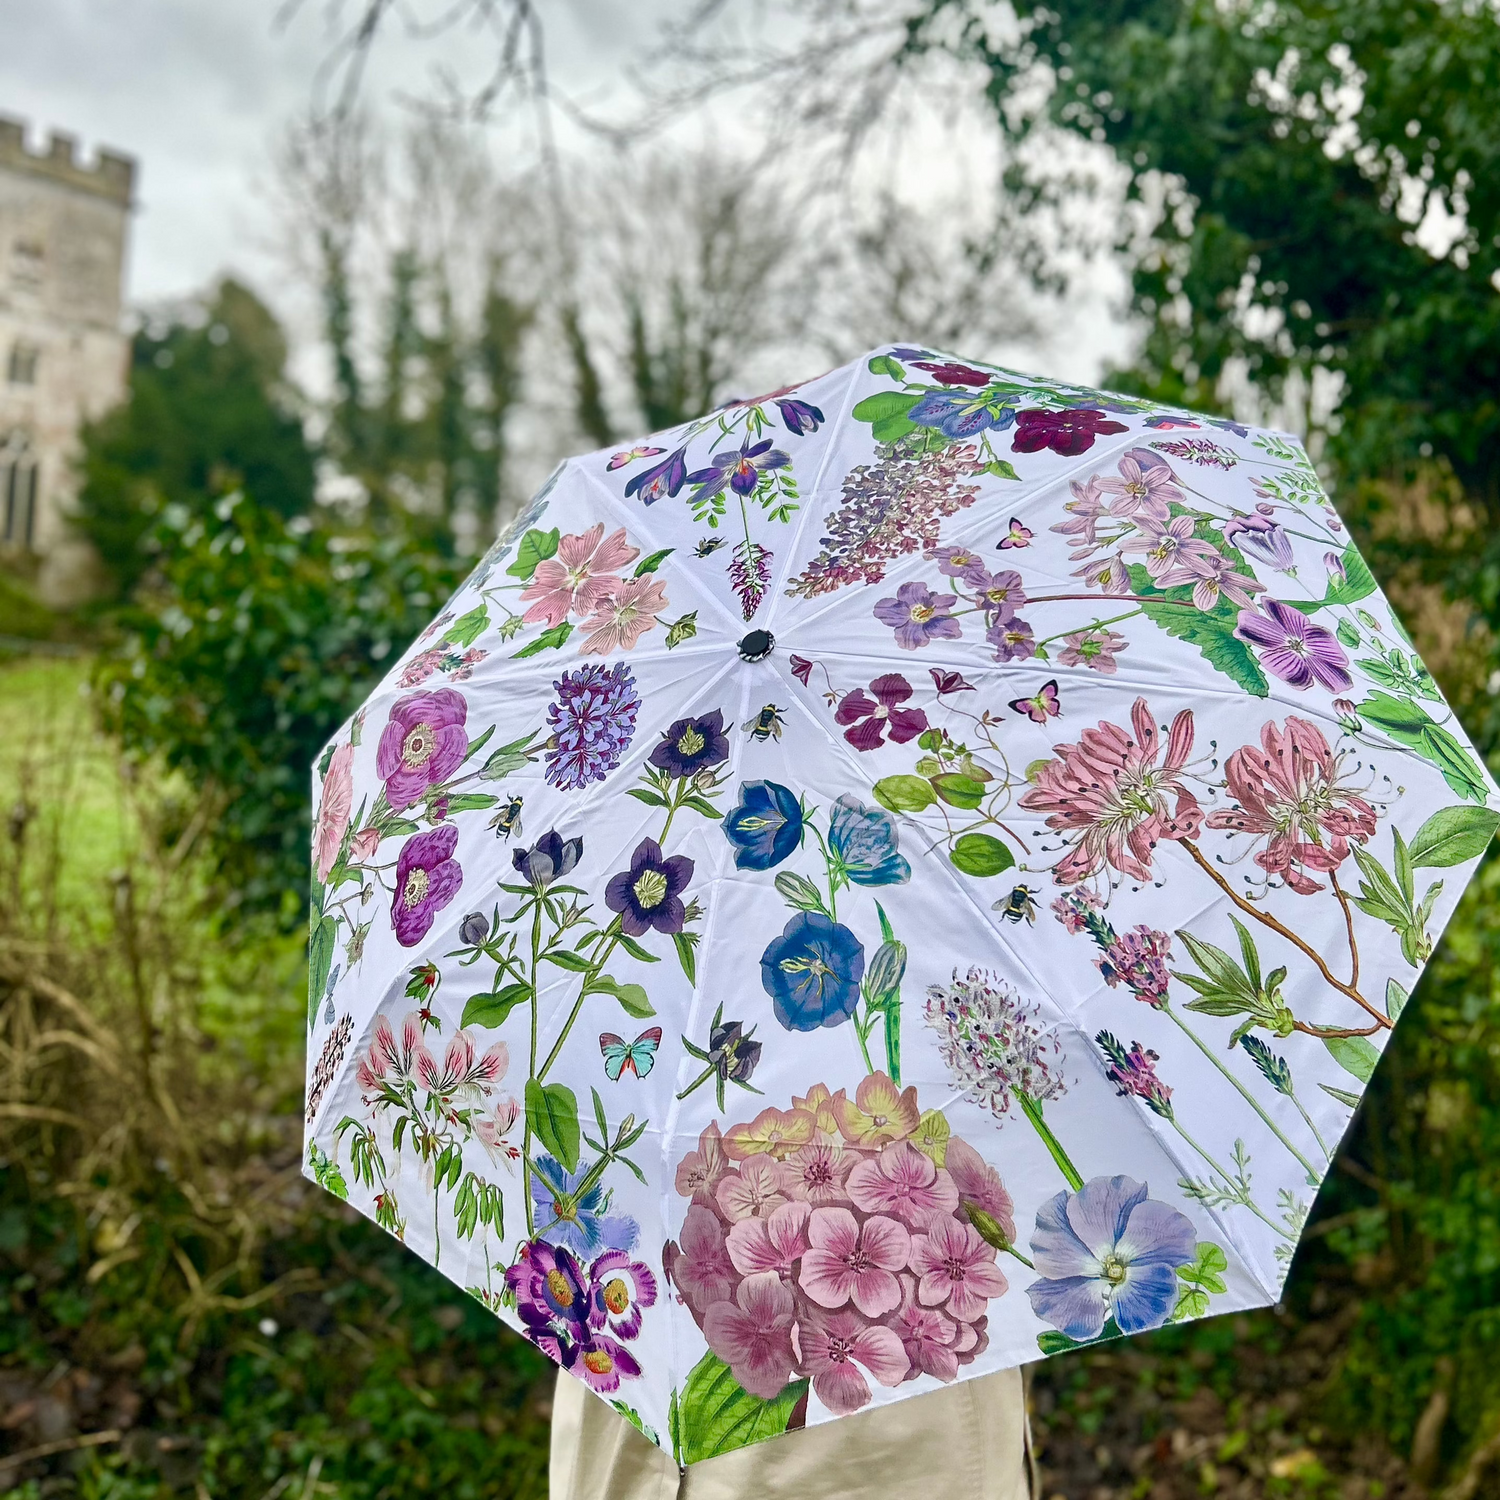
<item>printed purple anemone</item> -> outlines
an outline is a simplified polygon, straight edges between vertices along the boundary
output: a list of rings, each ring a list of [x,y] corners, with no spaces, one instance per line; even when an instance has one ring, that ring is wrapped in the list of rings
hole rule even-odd
[[[468,750],[468,738],[464,727],[467,710],[465,698],[453,689],[444,688],[429,692],[417,692],[396,701],[377,747],[377,773],[385,783],[386,797],[393,811],[402,811],[421,798],[429,786],[444,780],[458,768]]]
[[[458,828],[450,823],[427,832],[417,834],[408,839],[398,855],[392,905],[392,921],[398,942],[403,946],[415,946],[428,933],[439,910],[450,902],[460,889],[463,879],[461,867],[452,857],[458,838]]]
[[[1314,623],[1300,611],[1280,600],[1266,599],[1263,613],[1252,609],[1241,609],[1234,635],[1258,648],[1262,668],[1294,687],[1305,690],[1315,682],[1332,692],[1341,693],[1352,686],[1353,679],[1348,670],[1348,657],[1331,631]]]
[[[695,863],[691,858],[681,855],[664,858],[662,849],[652,838],[641,840],[634,852],[630,868],[612,876],[606,887],[605,905],[619,915],[620,928],[631,937],[639,937],[652,928],[668,936],[680,932],[686,919],[686,909],[679,895],[691,881]]]
[[[895,631],[896,644],[910,650],[926,646],[936,639],[958,639],[961,635],[961,625],[950,613],[957,600],[957,595],[936,595],[921,582],[910,582],[900,586],[895,597],[878,600],[873,610],[875,618]]]

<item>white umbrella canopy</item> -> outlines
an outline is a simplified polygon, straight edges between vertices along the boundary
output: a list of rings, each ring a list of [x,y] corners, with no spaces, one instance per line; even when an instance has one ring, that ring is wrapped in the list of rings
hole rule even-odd
[[[1097,1340],[1276,1300],[1317,1187],[1412,987],[1498,822],[1496,789],[1360,558],[1294,437],[897,346],[785,392],[734,404],[627,450],[566,461],[321,758],[317,769],[306,1169],[519,1329],[683,1463]]]

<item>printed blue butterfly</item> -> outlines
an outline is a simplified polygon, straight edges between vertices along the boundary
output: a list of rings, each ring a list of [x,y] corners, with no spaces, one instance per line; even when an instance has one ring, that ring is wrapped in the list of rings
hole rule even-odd
[[[645,1031],[632,1043],[626,1043],[622,1037],[608,1032],[600,1034],[599,1041],[606,1074],[612,1082],[619,1081],[626,1069],[633,1071],[638,1079],[644,1079],[650,1072],[654,1064],[656,1052],[663,1035],[662,1027],[652,1027]]]

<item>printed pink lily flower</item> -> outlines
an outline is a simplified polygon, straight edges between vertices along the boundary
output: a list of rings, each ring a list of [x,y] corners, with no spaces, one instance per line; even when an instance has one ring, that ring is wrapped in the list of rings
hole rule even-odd
[[[733,1377],[747,1392],[768,1400],[776,1396],[789,1381],[796,1359],[793,1348],[794,1304],[791,1292],[775,1273],[748,1276],[738,1287],[734,1301],[720,1301],[709,1307],[704,1317],[703,1331],[710,1348],[729,1365]]]
[[[421,1014],[413,1010],[403,1020],[401,1039],[397,1041],[389,1019],[383,1014],[377,1018],[370,1047],[360,1060],[356,1074],[357,1081],[364,1095],[378,1094],[388,1075],[394,1075],[397,1083],[416,1078],[419,1068],[433,1066],[433,1059],[424,1041]]]
[[[996,1251],[971,1225],[950,1217],[933,1219],[926,1233],[912,1237],[910,1266],[919,1275],[918,1298],[924,1306],[945,1308],[952,1316],[968,1323],[985,1313],[987,1301],[1008,1291],[1008,1281],[995,1262]]]
[[[958,1208],[959,1196],[950,1174],[905,1140],[886,1147],[877,1156],[860,1161],[849,1174],[848,1191],[853,1204],[864,1213],[892,1215],[914,1232],[923,1229],[934,1214],[951,1214]]]
[[[1036,784],[1019,799],[1020,807],[1045,814],[1048,827],[1072,839],[1068,852],[1054,865],[1054,879],[1058,885],[1075,885],[1108,866],[1136,880],[1149,881],[1154,850],[1159,841],[1195,838],[1202,825],[1203,811],[1182,777],[1194,739],[1192,710],[1183,710],[1172,720],[1164,755],[1159,730],[1144,698],[1138,698],[1132,708],[1133,739],[1117,726],[1103,721],[1082,733],[1078,743],[1056,745],[1057,759],[1045,763],[1036,774]]]
[[[807,1230],[810,1247],[801,1261],[801,1286],[806,1295],[823,1308],[840,1308],[850,1301],[865,1316],[875,1318],[893,1310],[900,1302],[900,1285],[894,1273],[906,1267],[911,1250],[911,1235],[897,1220],[879,1214],[866,1219],[862,1225],[847,1208],[829,1207],[812,1211]]]
[[[894,1387],[904,1380],[910,1365],[899,1335],[889,1327],[870,1324],[851,1310],[821,1316],[815,1313],[798,1321],[793,1330],[794,1346],[801,1369],[811,1377],[813,1390],[823,1404],[837,1415],[857,1411],[870,1401],[870,1390],[862,1369],[883,1386]]]
[[[1194,606],[1206,612],[1217,608],[1221,597],[1226,598],[1243,609],[1253,604],[1252,595],[1265,591],[1265,585],[1253,578],[1235,572],[1229,562],[1219,553],[1211,551],[1210,555],[1194,555],[1165,572],[1156,581],[1162,589],[1186,585],[1192,588]]]
[[[1341,773],[1344,757],[1334,753],[1320,729],[1308,720],[1289,715],[1282,730],[1269,720],[1261,729],[1260,747],[1242,746],[1228,757],[1225,767],[1227,789],[1237,805],[1210,813],[1208,827],[1249,834],[1265,843],[1254,860],[1269,875],[1282,877],[1290,888],[1300,894],[1312,894],[1325,888],[1307,872],[1332,873],[1349,857],[1351,839],[1363,843],[1375,835],[1377,825],[1375,807],[1345,784]]]
[[[531,605],[522,616],[527,623],[545,622],[551,628],[559,625],[571,614],[587,617],[623,586],[617,572],[638,557],[640,551],[628,543],[624,527],[605,537],[602,521],[581,533],[562,536],[555,557],[540,562],[520,598]]]
[[[507,1095],[496,1101],[489,1112],[474,1119],[475,1133],[491,1160],[504,1165],[510,1171],[521,1158],[521,1150],[508,1138],[521,1116],[521,1106],[514,1097]]]
[[[508,1046],[503,1041],[495,1043],[482,1056],[478,1054],[472,1037],[464,1030],[460,1030],[449,1040],[440,1070],[430,1052],[418,1061],[417,1076],[423,1087],[433,1094],[447,1100],[460,1093],[486,1089],[503,1078],[509,1066]]]
[[[351,814],[353,798],[352,771],[353,745],[345,742],[335,749],[324,777],[315,833],[314,850],[315,865],[319,882],[326,882],[337,857]]]
[[[1219,554],[1211,543],[1194,537],[1195,518],[1182,514],[1164,523],[1151,514],[1142,514],[1136,518],[1137,535],[1124,542],[1122,552],[1142,555],[1145,567],[1153,580],[1159,581],[1172,570],[1182,568],[1192,569],[1198,559],[1218,558]]]

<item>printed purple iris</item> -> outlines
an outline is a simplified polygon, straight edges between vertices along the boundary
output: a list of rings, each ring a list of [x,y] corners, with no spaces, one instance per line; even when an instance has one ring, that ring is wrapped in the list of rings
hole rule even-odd
[[[546,779],[555,786],[569,791],[603,778],[620,763],[633,738],[640,701],[632,674],[622,662],[611,668],[596,663],[565,674],[553,684],[559,700],[548,707],[548,725],[552,732],[546,749]]]
[[[631,937],[639,937],[651,928],[668,936],[681,932],[686,918],[686,909],[679,895],[691,881],[695,861],[684,855],[664,857],[661,846],[648,837],[636,847],[629,870],[614,874],[606,885],[605,906],[618,914],[621,929]]]
[[[416,834],[407,840],[398,854],[392,906],[393,925],[398,942],[407,948],[416,945],[430,930],[437,912],[451,901],[461,887],[463,878],[460,865],[452,857],[458,838],[458,828],[451,823],[427,832]]]
[[[937,639],[958,639],[961,635],[961,625],[950,613],[957,600],[957,595],[935,595],[921,582],[908,582],[899,588],[895,597],[879,600],[872,610],[876,619],[894,629],[897,645],[910,650],[922,647]]]
[[[747,437],[740,449],[714,455],[710,466],[687,475],[688,483],[702,486],[694,498],[701,500],[719,493],[727,486],[735,495],[746,496],[755,491],[761,473],[784,467],[790,463],[790,456],[782,450],[774,448],[769,437],[751,445]]]
[[[688,477],[685,460],[686,447],[675,451],[659,463],[635,475],[626,485],[624,493],[627,498],[634,496],[649,506],[664,497],[676,497]]]
[[[446,688],[411,694],[396,701],[377,747],[377,773],[385,783],[387,800],[394,811],[402,811],[418,800],[430,785],[443,781],[458,768],[469,748],[465,725],[467,706],[462,694]]]
[[[786,427],[794,434],[799,436],[806,432],[815,432],[825,419],[821,410],[817,407],[797,399],[778,399],[776,403]]]
[[[1039,1210],[1030,1247],[1039,1278],[1026,1289],[1035,1313],[1074,1341],[1098,1339],[1111,1318],[1122,1333],[1131,1334],[1163,1325],[1175,1305],[1178,1291],[1177,1268],[1194,1260],[1195,1236],[1191,1220],[1170,1205],[1149,1199],[1147,1186],[1124,1176],[1095,1177],[1076,1193],[1060,1192]]]
[[[1306,689],[1315,682],[1332,692],[1341,693],[1353,686],[1347,655],[1331,631],[1312,622],[1305,614],[1280,600],[1266,599],[1263,613],[1250,609],[1241,609],[1234,635],[1259,649],[1262,668],[1294,687]]]

